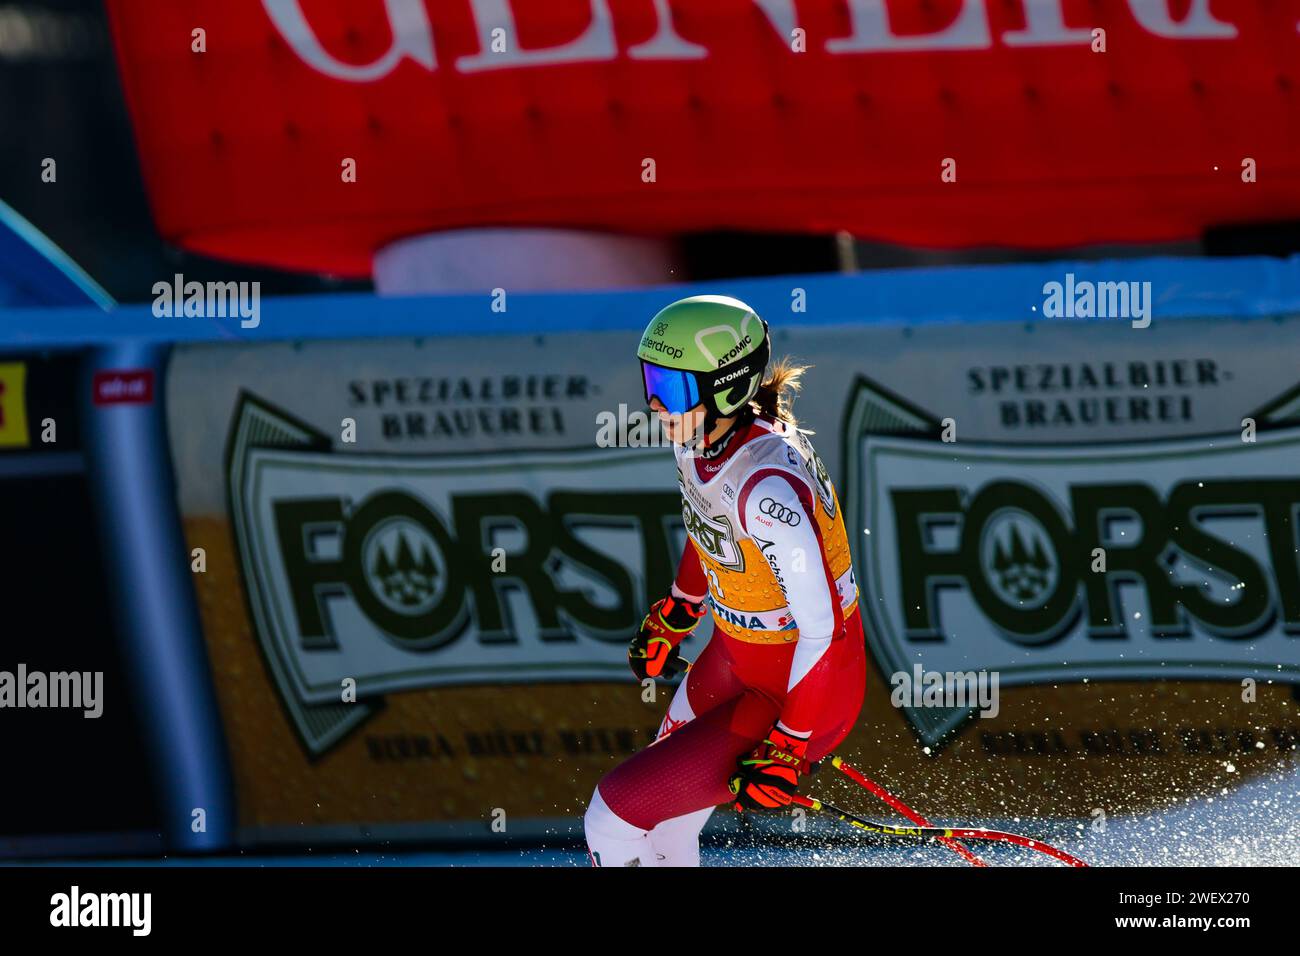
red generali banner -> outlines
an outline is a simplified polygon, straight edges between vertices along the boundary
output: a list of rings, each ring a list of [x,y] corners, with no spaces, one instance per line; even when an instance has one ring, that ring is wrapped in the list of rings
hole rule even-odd
[[[366,275],[373,251],[401,236],[476,226],[562,226],[659,235],[720,228],[815,232],[841,230],[884,241],[935,247],[993,244],[1044,248],[1096,243],[1195,239],[1207,226],[1300,218],[1300,0],[662,0],[109,0],[119,59],[156,220],[166,238],[202,253],[287,267]]]

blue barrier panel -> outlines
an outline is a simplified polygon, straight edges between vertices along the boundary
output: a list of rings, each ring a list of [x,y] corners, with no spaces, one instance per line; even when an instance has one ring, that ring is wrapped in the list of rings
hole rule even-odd
[[[637,532],[607,546],[635,582],[615,611],[573,596],[587,619],[564,632],[537,634],[492,606],[492,589],[466,585],[468,630],[404,643],[384,630],[406,626],[375,603],[337,603],[359,579],[319,579],[324,558],[287,551],[276,507],[327,507],[317,524],[342,538],[361,501],[405,502],[386,521],[425,512],[472,523],[466,503],[508,495],[528,521],[644,500],[669,516],[677,505],[666,451],[606,454],[592,440],[592,414],[637,404],[636,335],[659,307],[685,294],[741,296],[773,324],[776,352],[793,351],[816,362],[809,393],[799,399],[855,528],[877,532],[854,541],[861,583],[877,599],[873,655],[884,674],[913,652],[952,667],[971,662],[1005,669],[1031,703],[1043,684],[1102,679],[1150,681],[1162,666],[1198,679],[1262,677],[1271,666],[1290,680],[1291,659],[1252,657],[1250,646],[1212,635],[1162,644],[1163,636],[1132,628],[1123,637],[1142,653],[1107,656],[1120,645],[1077,634],[1069,667],[1035,659],[1032,642],[1003,641],[976,612],[963,608],[957,657],[933,634],[917,650],[893,606],[902,583],[904,531],[873,490],[905,491],[928,479],[952,484],[957,500],[973,473],[1001,474],[1007,481],[1030,478],[1068,501],[1068,487],[1094,487],[1112,473],[1141,475],[1161,506],[1194,470],[1256,492],[1285,479],[1295,398],[1287,390],[1300,313],[1300,259],[1181,260],[1181,258],[912,270],[839,276],[818,275],[663,287],[618,293],[488,295],[380,299],[366,294],[258,300],[255,317],[159,317],[151,304],[89,309],[11,309],[0,314],[0,335],[9,349],[91,349],[87,372],[109,373],[89,439],[108,534],[121,539],[119,578],[142,685],[159,687],[156,754],[176,771],[168,793],[169,830],[176,845],[203,849],[231,840],[234,806],[222,795],[227,775],[209,684],[201,657],[205,638],[235,751],[234,781],[249,796],[238,829],[251,840],[294,838],[296,820],[344,838],[474,832],[483,803],[498,794],[520,801],[513,817],[552,826],[540,805],[571,812],[608,755],[591,739],[591,719],[609,710],[609,740],[639,740],[657,719],[626,703],[617,633],[670,563],[652,516],[609,512]],[[939,749],[951,732],[1009,763],[1033,757],[1009,751],[1018,725],[1001,726],[990,739],[963,723],[968,714],[905,709],[872,716],[886,725],[887,756],[919,775],[929,772],[909,734]],[[1045,318],[1052,284],[1150,283],[1150,330],[1130,328],[1130,321]],[[1063,745],[1098,762],[1125,757],[1124,743],[1094,736],[1077,700],[1061,706],[1076,722],[1062,729]],[[391,407],[403,385],[488,389],[460,409],[440,407],[439,400]],[[520,721],[500,742],[488,695],[508,684],[531,702],[505,708]],[[1242,417],[1253,416],[1267,432],[1248,463],[1229,458]],[[319,583],[331,596],[332,612],[306,629],[295,618]],[[189,552],[202,547],[210,560],[197,611],[187,582]],[[501,760],[520,760],[536,793],[514,792],[498,776]],[[185,836],[179,814],[202,806],[210,809],[207,837]],[[951,417],[966,444],[945,448],[928,439],[929,427]],[[561,528],[555,531],[563,564],[595,560]],[[579,712],[572,693],[533,686],[568,681],[605,701]],[[345,708],[328,697],[341,678],[355,676],[363,695]],[[1181,760],[1210,760],[1216,756],[1195,740],[1175,743]],[[1093,377],[1117,379],[1101,398],[1075,387]],[[1280,631],[1261,632],[1261,655],[1288,647]],[[563,731],[550,739],[534,712],[554,713]],[[1016,381],[1048,368],[1053,383],[1015,387]],[[538,398],[502,400],[503,389],[536,389]],[[473,766],[475,777],[446,783],[437,776]],[[409,772],[402,761],[428,759],[437,772]],[[340,422],[352,417],[362,437],[340,437]],[[577,381],[573,395],[552,400],[544,393]],[[1156,648],[1190,649],[1182,657],[1156,660]],[[495,432],[505,418],[524,422],[522,432]],[[532,598],[539,621],[555,609]],[[995,772],[975,763],[976,783]],[[457,525],[458,548],[474,543]]]
[[[106,316],[101,310],[12,308],[0,311],[0,342],[21,347],[61,348],[132,340],[159,343],[485,334],[518,334],[642,328],[646,319],[672,298],[703,293],[736,295],[763,314],[781,317],[782,327],[836,323],[909,324],[1043,321],[1044,285],[1074,275],[1078,282],[1150,282],[1156,316],[1242,319],[1293,312],[1300,303],[1300,256],[1286,260],[1255,258],[1209,260],[1170,258],[892,270],[851,275],[818,275],[720,281],[694,285],[675,285],[621,292],[507,294],[505,311],[493,311],[489,294],[385,298],[360,293],[264,299],[257,327],[243,329],[239,317],[155,317],[151,303],[119,306]],[[794,289],[806,292],[806,310],[791,311]]]

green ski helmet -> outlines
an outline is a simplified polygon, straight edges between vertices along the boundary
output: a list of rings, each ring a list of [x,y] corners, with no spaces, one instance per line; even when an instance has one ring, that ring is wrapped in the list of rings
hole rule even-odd
[[[758,391],[770,356],[770,341],[767,325],[748,305],[733,297],[702,295],[679,300],[662,309],[646,326],[637,354],[642,364],[646,403],[656,396],[670,413],[680,414],[703,403],[706,410],[706,427],[744,408]]]

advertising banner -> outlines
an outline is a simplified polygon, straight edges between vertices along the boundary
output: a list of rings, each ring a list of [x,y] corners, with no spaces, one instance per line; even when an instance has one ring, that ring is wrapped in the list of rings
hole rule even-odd
[[[771,314],[776,352],[813,366],[795,408],[837,487],[850,535],[872,657],[866,707],[844,749],[886,781],[908,781],[962,816],[1142,811],[1288,769],[1300,734],[1291,687],[1300,681],[1300,478],[1300,319],[1030,322],[913,325],[817,324]],[[280,838],[307,824],[350,832],[435,833],[446,823],[482,829],[498,807],[517,820],[574,822],[601,773],[651,740],[670,692],[647,701],[625,665],[625,646],[649,603],[664,592],[685,541],[672,454],[643,426],[635,331],[177,346],[166,381],[170,434],[186,536],[207,558],[195,581],[234,763],[245,832]],[[923,693],[931,674],[996,674],[994,707]],[[692,657],[708,638],[708,625],[684,646]]]
[[[108,8],[149,199],[162,235],[186,249],[233,260],[369,277],[375,251],[399,238],[452,229],[557,227],[665,236],[725,229],[852,235],[927,248],[960,246],[1067,247],[1091,243],[1189,241],[1224,223],[1282,221],[1300,215],[1300,138],[1293,68],[1300,51],[1300,0],[1258,3],[1150,0],[932,0],[302,0],[230,0],[206,5],[164,0],[110,0]]]

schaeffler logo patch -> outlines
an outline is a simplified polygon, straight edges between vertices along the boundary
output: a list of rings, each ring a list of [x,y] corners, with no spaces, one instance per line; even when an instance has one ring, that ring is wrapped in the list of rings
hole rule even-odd
[[[227,462],[229,510],[254,631],[273,679],[306,749],[318,754],[330,748],[371,715],[385,693],[463,684],[628,679],[625,646],[653,597],[648,590],[670,580],[684,542],[672,529],[681,506],[678,494],[645,487],[648,461],[663,462],[660,449],[565,449],[494,454],[403,456],[336,451],[326,437],[284,412],[245,395],[232,423]]]
[[[886,675],[919,666],[934,672],[997,671],[1004,686],[1103,679],[1270,679],[1300,683],[1300,483],[1300,428],[1272,424],[1245,442],[1239,434],[1142,442],[1062,446],[940,441],[932,419],[862,381],[846,418],[848,528],[861,529],[854,545],[872,652]],[[903,708],[927,744],[936,743],[971,711]],[[866,423],[888,423],[890,434],[872,433]]]

